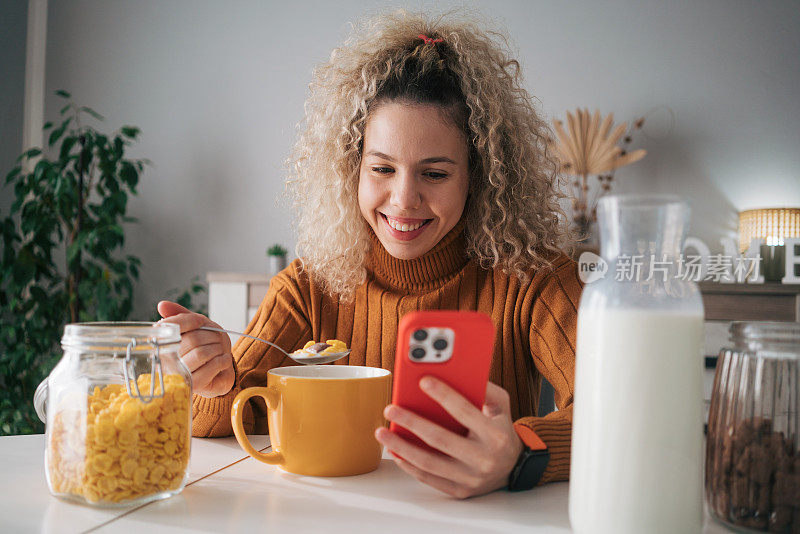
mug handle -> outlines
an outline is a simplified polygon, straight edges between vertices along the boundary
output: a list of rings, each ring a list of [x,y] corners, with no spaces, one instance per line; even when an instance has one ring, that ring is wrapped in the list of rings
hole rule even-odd
[[[262,453],[254,448],[247,437],[244,429],[242,415],[245,404],[252,396],[260,396],[266,401],[268,409],[272,410],[275,409],[279,401],[280,396],[277,390],[273,387],[251,387],[239,392],[234,399],[231,411],[231,420],[235,436],[241,447],[251,456],[257,460],[272,465],[284,465],[284,457],[280,452]]]

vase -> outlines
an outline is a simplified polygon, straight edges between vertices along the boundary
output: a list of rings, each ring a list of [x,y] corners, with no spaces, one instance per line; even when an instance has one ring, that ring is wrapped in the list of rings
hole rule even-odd
[[[268,270],[269,275],[272,276],[276,275],[286,267],[286,255],[269,255],[268,258],[269,263]]]
[[[572,226],[578,237],[575,244],[574,251],[572,257],[577,262],[583,252],[590,252],[599,255],[600,251],[600,247],[597,230],[598,230],[596,221],[583,224],[576,223]]]

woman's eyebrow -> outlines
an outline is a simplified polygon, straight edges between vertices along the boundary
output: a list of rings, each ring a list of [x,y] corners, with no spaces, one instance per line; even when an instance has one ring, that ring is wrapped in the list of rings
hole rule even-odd
[[[455,165],[457,163],[449,158],[442,156],[438,156],[434,157],[426,158],[418,162],[421,164],[438,163],[450,163]],[[379,158],[393,162],[396,160],[388,155],[378,151],[372,150],[367,152],[367,155],[375,156]]]

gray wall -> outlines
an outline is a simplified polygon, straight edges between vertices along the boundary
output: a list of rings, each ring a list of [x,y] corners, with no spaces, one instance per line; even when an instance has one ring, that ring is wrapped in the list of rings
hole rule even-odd
[[[266,2],[259,0],[220,2],[188,0],[157,1],[51,0],[48,21],[47,93],[67,88],[79,102],[106,114],[109,129],[127,122],[142,127],[143,135],[133,154],[154,160],[130,209],[142,222],[129,228],[128,250],[145,260],[136,306],[141,319],[150,316],[150,306],[169,288],[183,285],[193,275],[215,270],[264,271],[264,248],[277,241],[294,248],[290,211],[275,200],[283,190],[283,161],[293,141],[311,71],[347,33],[347,23],[372,8],[398,2]],[[549,117],[563,117],[565,110],[581,106],[614,112],[621,121],[646,114],[647,126],[634,145],[650,151],[646,159],[617,173],[616,191],[672,191],[687,195],[695,209],[691,232],[721,252],[717,239],[736,230],[736,211],[759,206],[800,205],[800,123],[798,51],[800,47],[800,2],[718,0],[698,2],[647,0],[584,2],[479,1],[473,4],[507,28],[518,48],[528,87]],[[46,102],[46,117],[53,119],[59,104],[51,95]],[[412,2],[407,7],[432,6],[433,2]]]
[[[8,210],[13,199],[13,191],[3,187],[5,176],[13,167],[17,158],[22,151],[22,129],[25,71],[25,57],[27,26],[27,0],[5,0],[0,3],[0,217],[8,216]]]

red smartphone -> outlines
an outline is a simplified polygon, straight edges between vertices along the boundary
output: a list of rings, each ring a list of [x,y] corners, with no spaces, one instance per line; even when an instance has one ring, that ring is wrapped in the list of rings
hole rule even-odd
[[[479,312],[463,311],[422,311],[408,313],[399,322],[394,371],[392,403],[407,409],[441,426],[461,435],[467,435],[467,429],[457,421],[437,403],[419,388],[419,380],[425,376],[432,376],[446,383],[465,397],[480,410],[483,406],[495,339],[495,329],[489,317]],[[403,427],[392,422],[389,430],[419,446],[432,449],[414,434]]]

